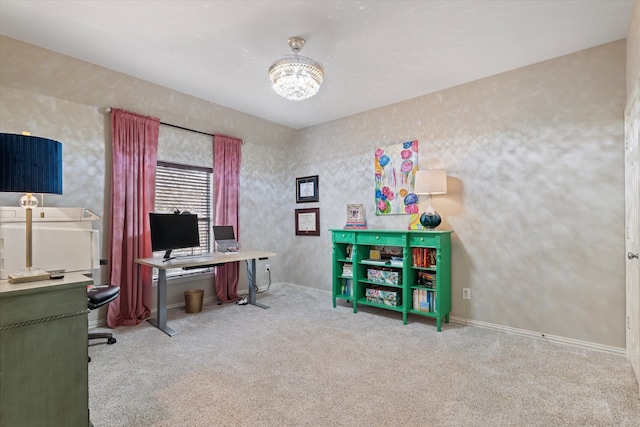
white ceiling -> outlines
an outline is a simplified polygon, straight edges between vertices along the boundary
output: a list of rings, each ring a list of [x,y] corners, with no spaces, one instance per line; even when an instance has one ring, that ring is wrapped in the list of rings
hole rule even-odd
[[[234,109],[297,129],[303,128],[391,104],[626,37],[635,0],[575,0],[365,1],[49,1],[0,0],[0,30],[1,34],[111,69]],[[266,71],[272,62],[291,52],[286,40],[296,34],[308,40],[301,54],[324,64],[325,80],[317,96],[301,101],[288,101],[278,96],[271,87]]]

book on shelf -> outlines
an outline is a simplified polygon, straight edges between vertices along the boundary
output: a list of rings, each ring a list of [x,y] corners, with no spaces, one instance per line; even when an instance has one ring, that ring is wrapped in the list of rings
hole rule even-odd
[[[352,279],[342,279],[342,287],[341,292],[343,295],[347,295],[353,297],[353,284]]]
[[[348,277],[352,277],[353,275],[353,268],[352,264],[347,263],[343,264],[342,275],[343,276]]]
[[[422,287],[431,288],[435,288],[436,284],[436,273],[428,271],[418,271],[417,278],[417,285]]]
[[[436,267],[436,248],[429,248],[413,247],[412,250],[412,265],[415,267],[429,268]]]
[[[392,260],[394,259],[388,260],[371,259],[367,259],[362,261],[368,264],[381,266],[394,267],[402,267],[403,265],[403,261],[401,260]]]
[[[414,289],[412,296],[412,306],[414,310],[426,312],[437,312],[437,303],[436,292],[432,290],[422,289]]]

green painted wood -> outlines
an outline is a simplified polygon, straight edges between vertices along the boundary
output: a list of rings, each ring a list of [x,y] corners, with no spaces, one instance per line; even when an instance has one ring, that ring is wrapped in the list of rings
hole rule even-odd
[[[448,324],[451,307],[451,230],[375,230],[371,229],[355,230],[332,229],[333,256],[332,261],[332,302],[335,309],[337,299],[350,300],[355,314],[359,304],[399,312],[403,314],[403,323],[407,324],[409,314],[435,318],[437,331],[441,331],[442,321]],[[394,246],[402,249],[403,258],[402,265],[394,268],[401,273],[402,283],[397,286],[387,286],[391,290],[401,290],[403,300],[400,307],[388,306],[367,301],[365,294],[366,286],[371,283],[367,279],[367,268],[372,268],[372,264],[365,261],[369,258],[369,252],[373,246]],[[435,292],[437,296],[437,310],[433,312],[426,312],[414,309],[412,297],[414,289],[423,289],[418,284],[418,274],[420,270],[432,271],[436,276]],[[413,248],[432,248],[436,250],[436,266],[431,268],[417,267],[413,265]],[[342,268],[347,261],[353,264],[353,299],[342,293]],[[346,260],[347,246],[353,246],[351,260]]]
[[[65,282],[44,281],[30,287],[0,284],[0,426],[41,427],[85,427],[89,424],[88,407],[88,358],[87,335],[88,331],[86,286],[92,281],[79,274],[77,281],[65,279]]]

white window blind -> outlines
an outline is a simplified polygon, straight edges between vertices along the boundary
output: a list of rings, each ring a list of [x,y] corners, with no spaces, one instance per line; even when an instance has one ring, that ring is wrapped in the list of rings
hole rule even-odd
[[[199,248],[185,248],[172,251],[173,256],[211,252],[212,242],[212,213],[213,209],[212,196],[212,168],[174,164],[167,162],[157,161],[156,178],[155,203],[154,211],[160,213],[171,213],[178,209],[181,213],[187,211],[198,216],[200,243]],[[167,271],[168,275],[183,274],[181,269]]]

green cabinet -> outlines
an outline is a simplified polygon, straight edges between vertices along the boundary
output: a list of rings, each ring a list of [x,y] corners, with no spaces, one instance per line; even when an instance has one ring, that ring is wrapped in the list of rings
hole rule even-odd
[[[332,261],[332,301],[335,309],[338,298],[352,303],[354,314],[360,305],[372,306],[403,313],[403,324],[407,323],[409,313],[435,318],[438,331],[441,331],[442,319],[448,324],[451,305],[451,230],[416,231],[412,230],[354,230],[332,229],[333,256]],[[381,255],[378,260],[377,253]]]
[[[0,426],[13,427],[85,427],[89,425],[88,382],[88,354],[87,287],[93,281],[80,273],[67,273],[63,279],[12,284],[0,279]]]

